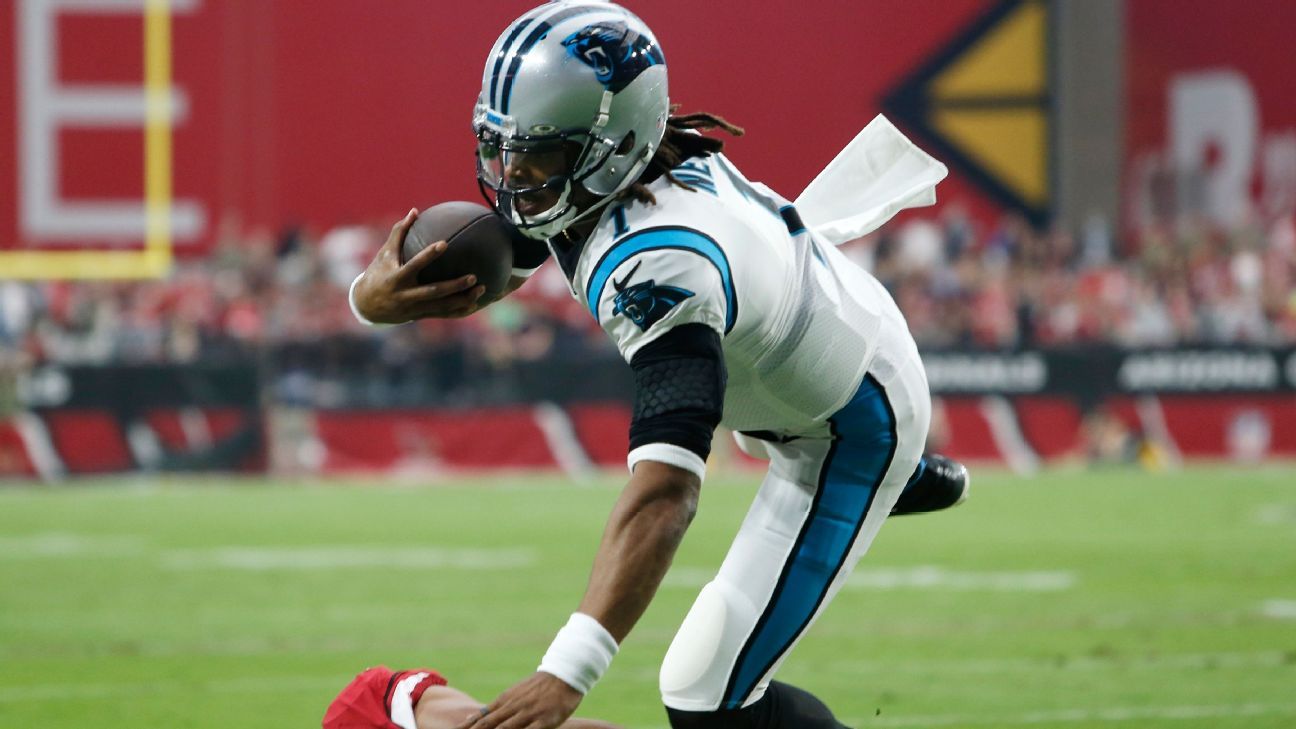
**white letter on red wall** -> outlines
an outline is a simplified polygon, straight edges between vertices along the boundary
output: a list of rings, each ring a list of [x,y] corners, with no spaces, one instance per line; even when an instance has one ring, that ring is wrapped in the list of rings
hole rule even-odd
[[[141,85],[59,84],[57,77],[59,50],[56,19],[60,12],[143,14],[144,0],[19,0],[16,6],[19,77],[19,226],[21,235],[32,240],[104,240],[139,241],[146,235],[144,199],[65,200],[59,193],[60,154],[57,135],[61,128],[104,129],[143,128],[145,123],[145,88]],[[178,241],[195,238],[202,233],[206,218],[202,206],[193,200],[176,200],[171,209],[172,236]],[[181,89],[170,89],[172,128],[188,114],[188,98]],[[198,0],[169,0],[172,12],[193,11]]]

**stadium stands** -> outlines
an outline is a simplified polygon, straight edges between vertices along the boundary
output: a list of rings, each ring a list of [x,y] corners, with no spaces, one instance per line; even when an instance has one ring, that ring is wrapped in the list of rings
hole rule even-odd
[[[1104,343],[1127,347],[1218,344],[1290,345],[1296,342],[1296,227],[1291,216],[1223,230],[1193,218],[1113,237],[1100,227],[1077,236],[1061,228],[1039,231],[1011,216],[983,231],[949,207],[940,219],[913,218],[846,246],[847,253],[875,272],[897,297],[920,344],[930,347],[969,349],[1044,348]],[[379,228],[359,226],[330,231],[319,237],[291,228],[275,238],[256,230],[225,241],[211,260],[180,264],[177,274],[165,281],[118,283],[0,283],[0,344],[9,360],[85,364],[151,361],[184,363],[201,359],[253,357],[269,348],[310,347],[309,360],[338,356],[337,338],[374,338],[351,318],[345,302],[346,286],[379,243]],[[384,333],[375,358],[382,364],[435,363],[444,380],[462,357],[497,370],[546,359],[562,348],[612,352],[586,313],[570,297],[558,271],[550,266],[515,296],[475,317],[454,322],[425,322],[394,334]]]

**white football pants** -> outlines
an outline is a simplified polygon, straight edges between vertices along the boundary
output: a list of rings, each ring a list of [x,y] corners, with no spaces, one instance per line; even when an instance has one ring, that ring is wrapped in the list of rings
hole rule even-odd
[[[802,437],[787,443],[761,442],[770,457],[770,468],[717,575],[701,591],[667,653],[661,670],[660,685],[665,706],[686,712],[741,708],[759,700],[787,655],[836,594],[881,527],[921,460],[930,419],[930,398],[926,377],[915,350],[900,366],[876,362],[850,402],[832,417],[820,437]]]

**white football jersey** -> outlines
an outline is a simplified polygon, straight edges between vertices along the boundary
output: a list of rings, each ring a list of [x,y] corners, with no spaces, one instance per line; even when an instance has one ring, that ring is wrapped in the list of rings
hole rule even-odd
[[[675,326],[702,323],[720,333],[728,377],[722,424],[734,430],[793,435],[821,431],[827,418],[848,402],[870,368],[922,367],[904,319],[885,287],[835,248],[804,227],[790,202],[762,184],[750,182],[722,155],[687,160],[672,173],[695,190],[682,190],[663,177],[649,185],[657,204],[629,200],[611,204],[584,245],[567,252],[551,241],[552,250],[568,277],[574,296],[588,307],[628,363],[641,348]]]

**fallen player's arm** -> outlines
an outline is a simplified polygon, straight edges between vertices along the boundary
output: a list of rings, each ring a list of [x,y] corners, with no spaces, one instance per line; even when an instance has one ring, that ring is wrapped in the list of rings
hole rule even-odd
[[[483,705],[464,692],[447,686],[434,686],[428,688],[418,702],[416,713],[417,729],[452,729],[461,724],[465,717],[479,713]],[[617,725],[595,720],[581,719],[569,719],[561,725],[561,729],[623,729]]]

